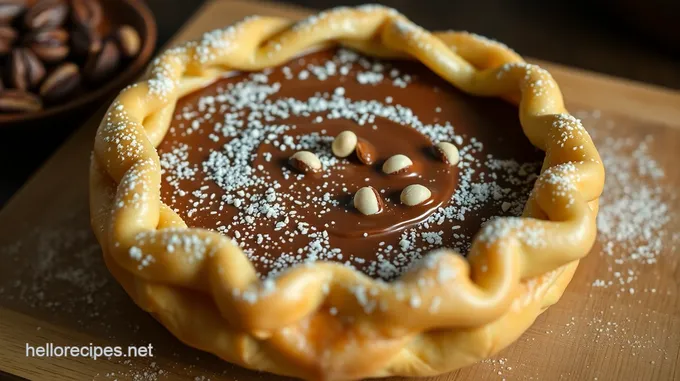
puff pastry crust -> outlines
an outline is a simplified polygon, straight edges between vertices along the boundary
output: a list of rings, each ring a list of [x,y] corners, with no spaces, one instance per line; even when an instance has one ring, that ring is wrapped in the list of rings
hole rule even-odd
[[[349,380],[369,377],[434,375],[460,368],[492,355],[518,338],[542,311],[559,299],[581,259],[589,252],[595,240],[598,200],[604,184],[604,169],[594,144],[579,121],[567,113],[558,85],[547,71],[526,62],[506,46],[466,32],[426,32],[392,9],[378,6],[333,9],[298,23],[284,18],[254,17],[162,53],[153,63],[144,80],[122,91],[108,111],[96,135],[90,174],[91,222],[110,271],[136,303],[187,344],[248,368],[301,378]],[[163,140],[179,97],[205,86],[231,70],[254,71],[281,64],[309,50],[338,44],[375,57],[417,59],[451,84],[472,95],[501,97],[518,105],[523,131],[532,144],[546,152],[544,165],[521,218],[498,218],[478,232],[467,259],[452,251],[437,251],[396,281],[389,283],[373,279],[340,264],[324,262],[292,268],[274,279],[261,281],[245,255],[229,238],[211,231],[190,228],[160,198],[161,171],[156,146]],[[350,287],[364,287],[375,301],[387,307],[367,313]],[[417,292],[423,304],[418,309],[410,304],[408,296]],[[338,313],[332,317],[324,306],[336,305]],[[435,300],[441,301],[436,313],[427,307]],[[430,286],[423,289],[418,284],[424,280]]]

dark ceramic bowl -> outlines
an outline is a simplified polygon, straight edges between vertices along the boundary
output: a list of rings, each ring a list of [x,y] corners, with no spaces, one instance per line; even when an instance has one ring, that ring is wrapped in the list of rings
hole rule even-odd
[[[111,79],[99,87],[87,90],[66,103],[50,106],[38,112],[9,114],[0,114],[0,131],[4,127],[14,126],[19,127],[26,125],[34,126],[43,121],[62,120],[83,110],[89,105],[93,105],[118,91],[133,81],[142,71],[150,59],[154,51],[157,35],[157,29],[154,16],[142,0],[100,0],[104,11],[105,19],[101,26],[106,33],[111,26],[126,24],[130,25],[137,30],[141,38],[142,44],[139,54]]]

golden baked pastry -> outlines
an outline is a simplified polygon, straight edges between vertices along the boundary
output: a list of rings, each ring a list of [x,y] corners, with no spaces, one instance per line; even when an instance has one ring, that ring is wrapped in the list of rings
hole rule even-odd
[[[474,363],[499,351],[521,335],[541,312],[557,301],[595,239],[598,198],[603,188],[604,170],[594,145],[579,121],[567,113],[558,86],[547,71],[528,63],[504,45],[464,32],[426,32],[395,11],[381,6],[333,9],[301,22],[269,17],[254,17],[163,53],[152,64],[146,79],[122,91],[110,108],[97,133],[91,167],[91,221],[110,271],[133,299],[183,342],[248,368],[308,379],[357,379],[369,377],[435,375]],[[533,158],[527,142],[512,138],[520,129],[531,144],[545,152],[544,161],[534,168],[488,154],[483,147]],[[464,93],[482,97],[498,97],[518,105],[521,128],[507,107],[492,100],[471,101]],[[457,243],[476,233],[465,231],[474,225],[481,228],[469,245]],[[429,104],[429,111],[414,113],[412,103]],[[496,206],[498,213],[481,208],[480,200]],[[428,67],[411,76],[405,67]],[[509,169],[516,177],[505,178],[499,168]],[[464,127],[485,120],[490,127]],[[523,216],[491,218],[495,214],[509,216],[515,210]],[[201,156],[201,162],[186,162],[187,156]],[[395,90],[383,99],[378,99],[388,87]],[[360,256],[369,251],[378,252],[377,258]],[[472,225],[453,225],[469,217]],[[291,95],[300,90],[306,99]]]

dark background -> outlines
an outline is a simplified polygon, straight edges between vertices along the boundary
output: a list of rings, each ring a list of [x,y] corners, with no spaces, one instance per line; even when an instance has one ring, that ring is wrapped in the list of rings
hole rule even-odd
[[[523,55],[556,62],[563,64],[680,90],[680,21],[675,19],[680,13],[680,0],[547,0],[541,1],[513,0],[386,0],[379,3],[394,7],[425,28],[434,30],[451,29],[472,31],[504,42]],[[2,160],[0,180],[0,208],[67,136],[69,131],[50,138],[37,151],[24,141],[16,141],[19,135],[0,129],[0,142],[4,141],[28,153],[17,160],[7,160],[14,155],[0,155]],[[195,11],[203,4],[203,0],[145,0],[156,16],[159,32],[158,46],[162,46]],[[292,0],[288,3],[319,9],[342,5],[358,5],[371,1],[351,0],[347,1],[327,0]],[[78,116],[79,120],[70,121],[69,125],[77,126],[92,114],[85,113]],[[44,128],[51,128],[48,121]]]

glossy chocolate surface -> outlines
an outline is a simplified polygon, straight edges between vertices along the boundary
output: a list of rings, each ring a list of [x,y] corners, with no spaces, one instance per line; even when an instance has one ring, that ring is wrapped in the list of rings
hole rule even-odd
[[[334,260],[353,266],[374,277],[393,278],[405,270],[412,262],[435,248],[450,247],[464,253],[482,222],[499,215],[519,215],[532,186],[544,154],[532,147],[522,132],[516,108],[497,99],[483,99],[465,95],[420,64],[411,62],[379,62],[344,50],[313,53],[262,73],[234,74],[179,100],[172,126],[158,149],[164,171],[162,200],[176,210],[189,226],[216,230],[231,237],[240,244],[263,276],[305,261]],[[346,159],[334,158],[330,148],[334,136],[351,129],[372,150],[373,164],[362,164],[354,154]],[[380,214],[365,216],[352,207],[353,194],[361,187],[370,185],[379,191],[385,205]],[[318,173],[300,174],[287,163],[290,156],[301,149],[317,153],[325,169]],[[398,196],[406,186],[417,183],[428,187],[433,196],[423,204],[411,207],[401,204]],[[449,167],[435,156],[431,146],[438,141],[450,141],[460,149],[461,164]],[[394,154],[405,154],[415,163],[404,173],[389,176],[380,170],[384,161]]]

